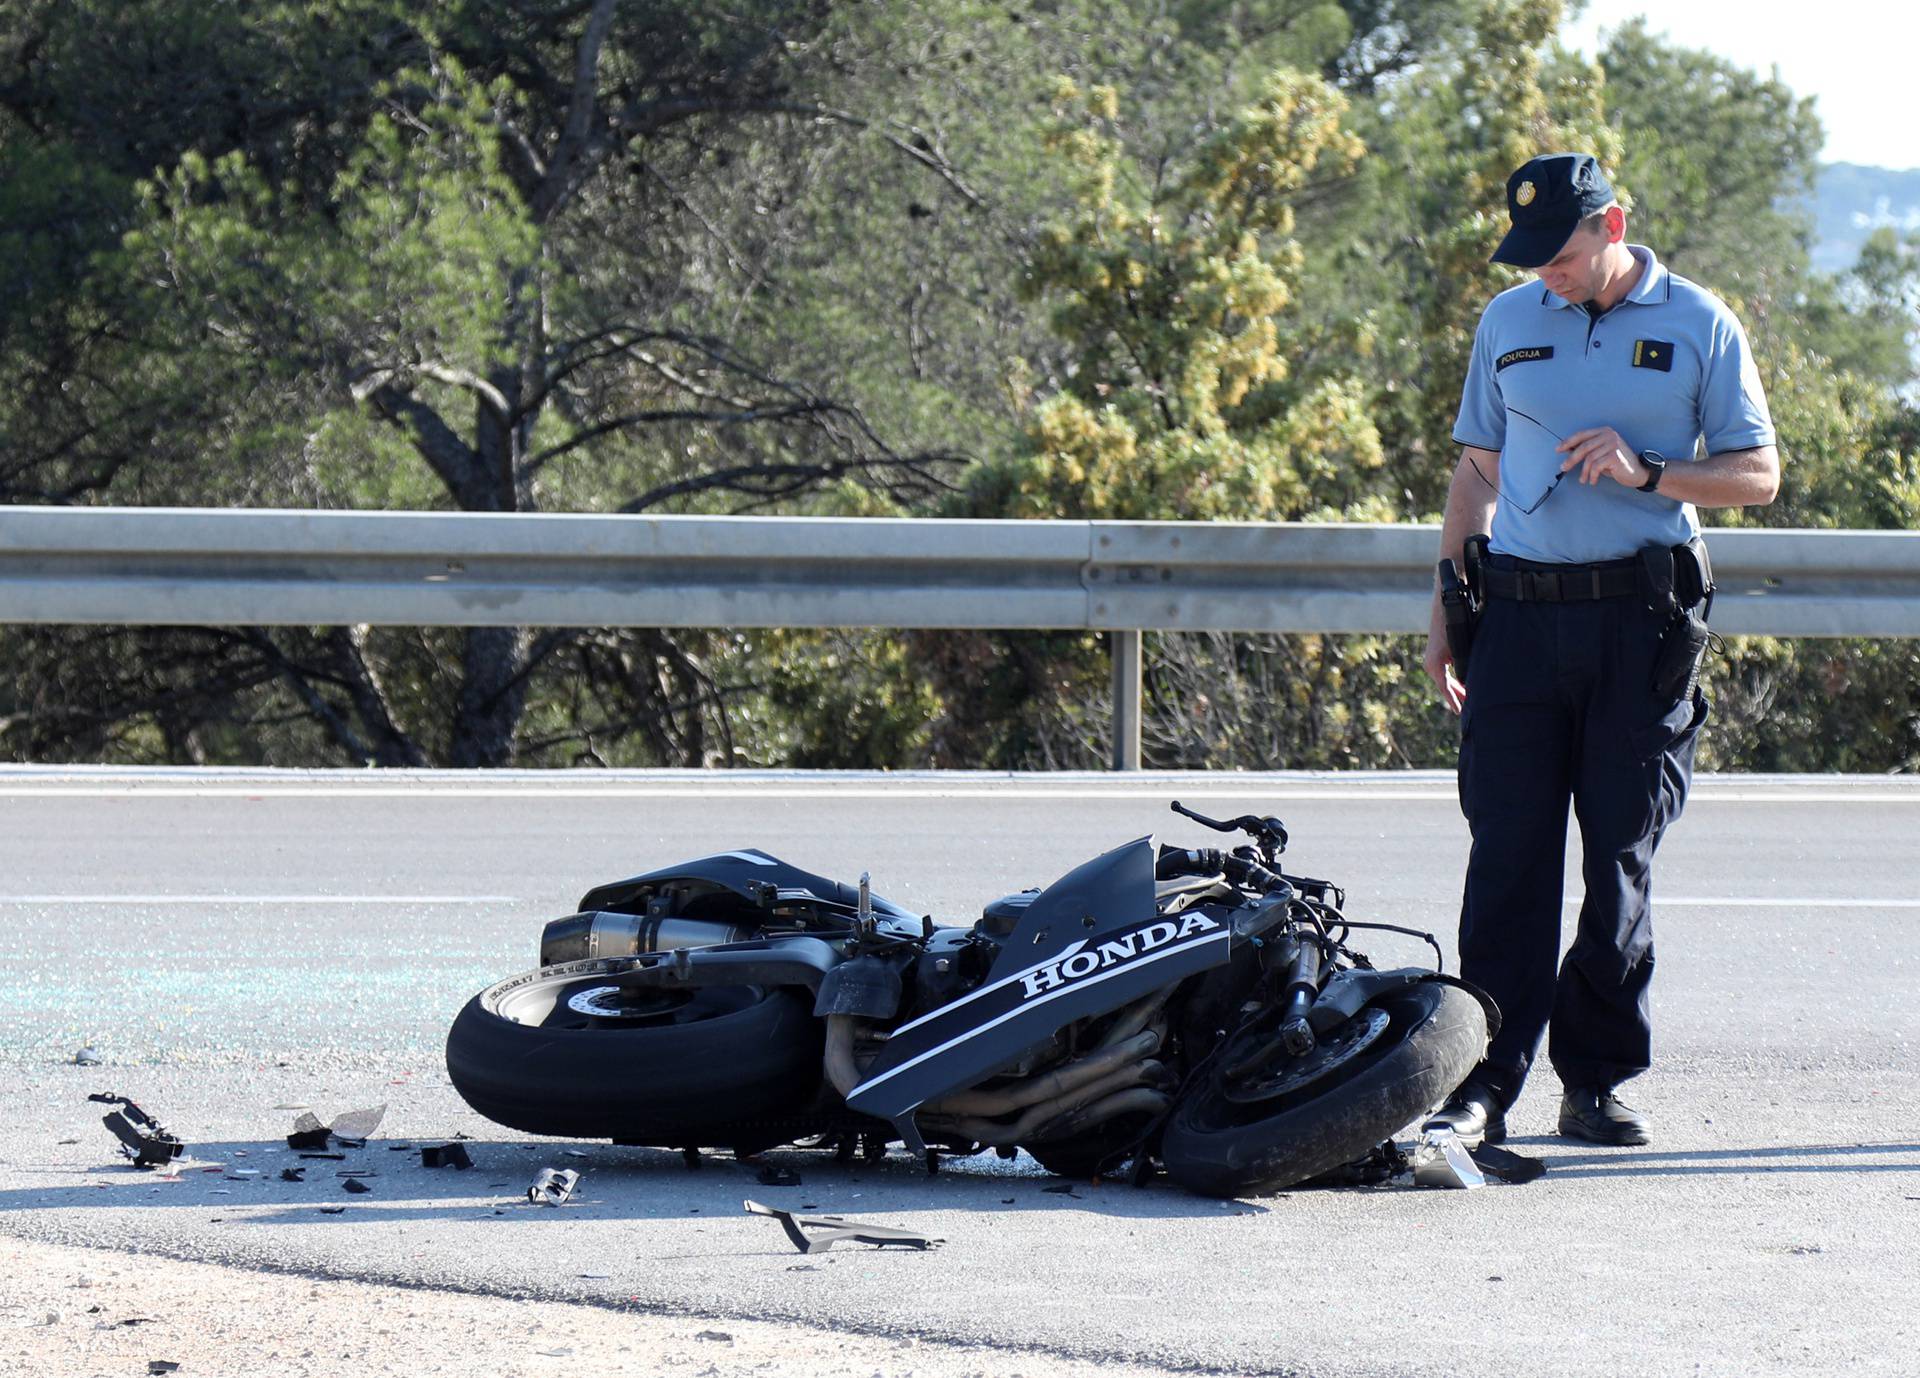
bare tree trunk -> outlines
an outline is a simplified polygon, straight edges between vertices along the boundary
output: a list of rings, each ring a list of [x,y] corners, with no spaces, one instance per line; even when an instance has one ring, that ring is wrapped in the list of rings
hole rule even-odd
[[[469,628],[464,635],[461,683],[454,707],[448,763],[457,768],[496,768],[511,765],[515,752],[515,735],[527,698],[526,657],[529,642],[525,628]]]

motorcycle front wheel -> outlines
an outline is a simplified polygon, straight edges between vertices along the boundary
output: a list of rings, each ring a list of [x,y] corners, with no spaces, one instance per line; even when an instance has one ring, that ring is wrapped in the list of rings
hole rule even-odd
[[[523,973],[492,985],[468,1001],[449,1031],[445,1056],[452,1085],[474,1110],[494,1122],[531,1133],[674,1146],[726,1146],[772,1134],[817,1097],[821,1080],[824,1034],[807,991],[780,987],[734,986],[657,987],[634,979],[616,962],[588,960]]]
[[[1458,985],[1424,980],[1379,997],[1324,1041],[1336,1046],[1346,1030],[1359,1048],[1325,1075],[1271,1098],[1250,1100],[1215,1077],[1193,1091],[1175,1111],[1162,1140],[1161,1154],[1170,1176],[1191,1191],[1217,1197],[1247,1196],[1283,1189],[1360,1158],[1417,1117],[1434,1108],[1464,1080],[1483,1054],[1488,1038],[1487,1014],[1478,999]]]

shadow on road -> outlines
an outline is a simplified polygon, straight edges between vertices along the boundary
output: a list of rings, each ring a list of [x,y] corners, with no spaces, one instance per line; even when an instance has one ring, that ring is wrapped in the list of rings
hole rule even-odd
[[[1778,1145],[1691,1151],[1607,1150],[1548,1156],[1550,1175],[1554,1178],[1636,1176],[1757,1175],[1784,1173],[1920,1173],[1920,1142],[1857,1142],[1846,1144]],[[1549,1136],[1510,1139],[1508,1144],[1547,1148],[1564,1145],[1569,1141]],[[1867,1162],[1864,1158],[1885,1158],[1904,1155],[1907,1161]]]
[[[46,1183],[0,1190],[0,1211],[153,1207],[234,1210],[234,1224],[448,1218],[563,1222],[580,1214],[637,1221],[738,1216],[747,1197],[784,1209],[853,1217],[947,1211],[1072,1211],[1124,1218],[1216,1218],[1228,1212],[1264,1214],[1269,1208],[1256,1202],[1224,1202],[1193,1196],[1160,1179],[1141,1190],[1122,1183],[1070,1181],[1044,1173],[1028,1161],[950,1159],[931,1177],[921,1162],[900,1152],[875,1162],[839,1163],[828,1153],[776,1149],[746,1161],[709,1153],[691,1170],[679,1152],[591,1143],[463,1140],[474,1166],[466,1170],[422,1166],[421,1143],[372,1140],[363,1148],[334,1148],[340,1157],[304,1157],[277,1141],[191,1142],[173,1174],[136,1169],[117,1159],[67,1163],[15,1160],[5,1167],[12,1177],[43,1177]],[[559,1208],[531,1204],[525,1193],[539,1170],[548,1167],[577,1171],[581,1179],[570,1202]],[[761,1173],[783,1169],[798,1177],[795,1185],[770,1184]],[[285,1168],[305,1170],[301,1182],[280,1179]],[[348,1191],[350,1180],[368,1189]]]

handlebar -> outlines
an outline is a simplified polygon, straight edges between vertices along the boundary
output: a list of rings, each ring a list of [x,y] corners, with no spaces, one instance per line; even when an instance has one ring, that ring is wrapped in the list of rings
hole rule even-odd
[[[1186,875],[1209,875],[1221,873],[1232,883],[1268,892],[1288,887],[1289,883],[1283,876],[1252,860],[1217,849],[1163,850],[1156,863],[1156,879],[1164,880]]]

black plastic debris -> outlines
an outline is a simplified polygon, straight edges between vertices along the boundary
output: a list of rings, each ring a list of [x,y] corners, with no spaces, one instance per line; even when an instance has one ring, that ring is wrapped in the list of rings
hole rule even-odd
[[[346,1210],[346,1206],[322,1206],[318,1208],[320,1213],[332,1215],[342,1214]]]
[[[344,1190],[350,1193],[361,1194],[370,1192],[374,1189],[358,1178],[347,1178],[342,1183]]]
[[[757,1174],[757,1180],[763,1185],[775,1187],[796,1187],[802,1184],[801,1176],[793,1169],[783,1166],[768,1164],[762,1166]]]
[[[1544,1161],[1484,1142],[1470,1151],[1471,1160],[1487,1175],[1510,1184],[1521,1184],[1535,1180],[1546,1173],[1548,1167]]]
[[[103,1125],[120,1140],[123,1152],[138,1168],[162,1167],[181,1155],[184,1144],[130,1099],[116,1094],[104,1093],[88,1096],[90,1102],[119,1106],[120,1108],[103,1117]]]
[[[826,1251],[839,1242],[865,1243],[879,1247],[900,1247],[927,1250],[939,1247],[944,1240],[897,1228],[875,1225],[834,1216],[801,1218],[791,1213],[748,1200],[743,1203],[748,1213],[770,1217],[779,1221],[791,1242],[803,1254]]]
[[[306,1168],[290,1167],[282,1169],[279,1175],[280,1180],[290,1182],[301,1182],[305,1181]]]
[[[148,1375],[156,1375],[174,1372],[180,1369],[181,1364],[175,1361],[161,1360],[150,1360],[148,1364]]]
[[[345,1153],[326,1151],[317,1151],[315,1152],[303,1152],[298,1155],[303,1159],[318,1160],[345,1161]]]
[[[533,1204],[557,1206],[564,1204],[571,1196],[579,1180],[579,1173],[575,1171],[543,1168],[527,1190],[528,1200]]]
[[[329,1129],[318,1121],[311,1112],[301,1114],[285,1138],[289,1148],[296,1150],[321,1150],[326,1148],[330,1135]]]
[[[309,1111],[300,1113],[287,1137],[288,1146],[296,1150],[325,1149],[330,1137],[352,1146],[363,1146],[383,1118],[387,1108],[385,1103],[378,1106],[343,1113],[335,1118],[330,1125],[325,1124]]]
[[[465,1147],[456,1142],[441,1145],[421,1147],[422,1166],[429,1168],[451,1167],[460,1170],[471,1169],[474,1165]]]

